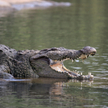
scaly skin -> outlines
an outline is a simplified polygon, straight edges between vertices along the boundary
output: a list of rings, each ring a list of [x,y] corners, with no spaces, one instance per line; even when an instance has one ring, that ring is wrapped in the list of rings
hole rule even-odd
[[[78,72],[71,71],[65,68],[64,64],[63,66],[63,61],[69,59],[74,60],[78,58],[85,59],[90,55],[95,55],[96,51],[96,49],[92,47],[88,46],[83,48],[84,49],[79,50],[75,50],[67,49],[61,47],[59,48],[55,48],[57,47],[41,50],[42,51],[36,50],[29,50],[17,51],[14,49],[12,49],[4,45],[0,45],[0,73],[6,72],[14,76],[15,77],[22,78],[39,77],[43,77],[60,78],[65,78],[82,79],[86,79],[91,80],[93,77],[94,76],[90,74],[85,76],[77,73]]]

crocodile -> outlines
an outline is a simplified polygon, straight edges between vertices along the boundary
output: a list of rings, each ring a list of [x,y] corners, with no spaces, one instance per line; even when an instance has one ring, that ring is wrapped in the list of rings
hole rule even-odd
[[[6,76],[6,74],[7,72],[7,75],[16,78],[32,78],[43,77],[52,78],[73,79],[89,80],[93,79],[93,74],[92,76],[90,72],[88,75],[82,75],[82,74],[75,71],[72,71],[66,68],[63,63],[65,60],[69,60],[71,59],[72,61],[79,58],[83,60],[89,57],[90,54],[91,56],[95,55],[97,51],[96,50],[95,48],[88,46],[84,47],[83,49],[77,50],[67,49],[62,47],[56,48],[58,47],[49,48],[41,50],[18,50],[18,51],[2,44],[0,44],[0,77]]]

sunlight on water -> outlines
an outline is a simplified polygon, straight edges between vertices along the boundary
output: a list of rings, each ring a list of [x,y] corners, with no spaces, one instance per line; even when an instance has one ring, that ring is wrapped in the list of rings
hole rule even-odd
[[[31,81],[31,79],[4,79],[4,81],[15,82],[20,82],[27,81]]]

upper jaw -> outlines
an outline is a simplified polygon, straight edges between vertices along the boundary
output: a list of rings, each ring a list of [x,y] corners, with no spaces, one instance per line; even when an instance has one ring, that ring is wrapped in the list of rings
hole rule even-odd
[[[82,53],[80,57],[78,58],[85,59],[88,57],[90,56],[88,55],[94,56],[96,53],[97,52],[95,48],[88,46],[85,47],[81,50],[80,50]]]
[[[90,54],[92,56],[93,56],[97,53],[92,52],[94,53],[87,54],[89,55],[83,54],[80,55],[82,56],[78,57],[83,60],[88,58]]]
[[[88,46],[84,47],[84,48],[80,50],[83,54],[89,55],[93,55],[97,52],[95,48]]]

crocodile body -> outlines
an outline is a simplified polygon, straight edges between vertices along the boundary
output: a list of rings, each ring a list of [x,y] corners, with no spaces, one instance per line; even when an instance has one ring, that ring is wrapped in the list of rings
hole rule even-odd
[[[80,50],[74,50],[63,48],[64,47],[56,48],[57,47],[45,49],[38,51],[40,50],[27,50],[17,51],[14,49],[10,48],[7,46],[1,44],[0,47],[0,74],[1,78],[4,74],[2,73],[7,73],[13,76],[13,77],[20,78],[29,78],[42,77],[59,78],[66,78],[83,79],[92,79],[93,77],[91,74],[87,75],[84,76],[84,75],[79,74],[76,72],[68,70],[63,64],[63,61],[69,59],[74,60],[78,58],[85,59],[90,55],[95,55],[96,51],[96,49],[92,47],[88,46],[87,46]]]

